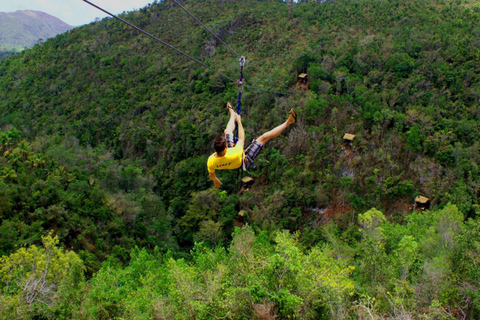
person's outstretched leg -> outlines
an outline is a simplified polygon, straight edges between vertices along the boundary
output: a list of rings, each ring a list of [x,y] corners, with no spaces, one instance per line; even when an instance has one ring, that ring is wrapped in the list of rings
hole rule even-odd
[[[233,134],[233,132],[235,129],[235,113],[233,109],[231,107],[230,103],[227,103],[227,108],[230,114],[230,117],[225,130],[224,129],[224,134]]]
[[[292,124],[296,122],[296,115],[295,111],[291,108],[290,113],[288,118],[285,122],[271,130],[263,134],[255,140],[258,142],[262,145],[265,145],[266,142],[277,137],[286,129]]]

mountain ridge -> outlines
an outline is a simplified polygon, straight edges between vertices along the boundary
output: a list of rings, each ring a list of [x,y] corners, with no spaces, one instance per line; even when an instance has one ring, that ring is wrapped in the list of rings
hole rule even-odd
[[[31,47],[41,39],[47,39],[72,29],[73,27],[59,19],[45,12],[32,10],[18,10],[14,12],[0,12],[0,46],[15,48]]]

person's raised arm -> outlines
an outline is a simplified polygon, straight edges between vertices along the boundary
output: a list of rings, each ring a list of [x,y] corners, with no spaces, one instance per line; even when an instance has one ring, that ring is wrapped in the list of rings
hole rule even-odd
[[[236,120],[238,128],[238,138],[237,145],[240,144],[242,149],[244,148],[245,142],[245,133],[241,120],[241,116],[237,114],[236,115]]]

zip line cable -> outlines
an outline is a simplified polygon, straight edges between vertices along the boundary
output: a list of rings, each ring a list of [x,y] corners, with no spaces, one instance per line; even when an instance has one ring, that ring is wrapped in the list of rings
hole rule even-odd
[[[178,6],[194,19],[200,24],[216,38],[220,41],[228,48],[234,53],[238,56],[240,56],[241,55],[232,48],[225,42],[220,38],[211,30],[197,18],[192,14],[176,0],[173,0]]]
[[[215,72],[234,83],[239,83],[230,77],[210,66],[190,55],[178,49],[164,41],[156,37],[140,28],[125,20],[113,14],[102,8],[87,0],[81,0],[88,4],[103,12],[117,20],[133,28],[160,43],[166,46],[180,54],[185,56],[203,66],[206,68],[211,70]],[[281,92],[264,89],[248,85],[244,85],[246,87],[266,92],[268,92],[280,95],[288,95]]]
[[[233,82],[236,83],[236,81],[219,71],[201,61],[186,53],[180,50],[158,38],[138,27],[125,20],[122,19],[100,7],[94,4],[87,0],[81,0],[92,6],[112,17],[131,27],[153,39],[159,42],[177,52],[200,64],[205,67],[219,74]]]
[[[218,36],[204,24],[195,16],[191,13],[176,0],[173,0],[178,6],[195,20],[201,25],[208,31],[217,39],[221,42],[229,49],[238,57],[243,55],[240,54],[232,48],[223,40]],[[246,62],[245,60],[246,64],[249,64],[255,69],[266,75],[266,73],[258,68],[254,65],[250,64],[247,60]]]

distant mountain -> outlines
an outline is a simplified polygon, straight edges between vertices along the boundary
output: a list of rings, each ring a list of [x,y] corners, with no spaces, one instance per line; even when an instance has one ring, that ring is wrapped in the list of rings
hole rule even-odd
[[[19,11],[7,13],[0,12],[0,47],[7,48],[20,48],[33,46],[38,40],[49,38],[73,28],[73,27],[69,25],[57,18],[43,12],[28,10],[19,10]]]

